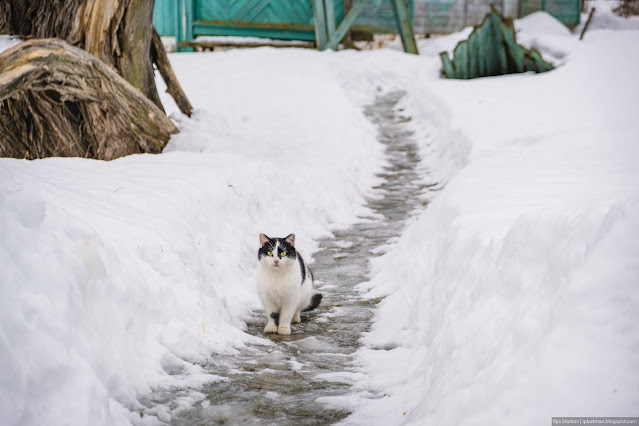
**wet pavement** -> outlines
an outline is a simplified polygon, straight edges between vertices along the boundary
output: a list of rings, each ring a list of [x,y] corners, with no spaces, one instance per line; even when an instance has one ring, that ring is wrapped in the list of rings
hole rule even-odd
[[[358,376],[353,364],[354,353],[360,346],[360,336],[369,329],[377,300],[364,300],[354,286],[368,280],[368,261],[379,254],[383,247],[400,236],[408,218],[425,207],[428,188],[419,175],[420,158],[409,123],[411,118],[403,115],[398,103],[406,93],[397,91],[378,96],[374,104],[365,109],[366,116],[378,127],[379,141],[385,145],[387,164],[379,175],[383,180],[367,204],[374,214],[351,228],[336,232],[334,239],[321,241],[321,250],[314,255],[315,262],[311,265],[316,281],[315,290],[324,294],[323,302],[316,311],[303,314],[301,324],[293,325],[291,336],[267,335],[274,345],[253,345],[243,349],[240,355],[215,357],[215,364],[206,366],[212,374],[224,377],[224,381],[212,383],[202,390],[208,399],[187,410],[180,410],[169,423],[175,425],[253,424],[285,424],[308,425],[335,423],[349,415],[348,411],[328,408],[317,400],[322,397],[335,397],[351,394],[351,384]],[[249,334],[261,336],[265,321],[262,311],[256,311],[247,322]]]

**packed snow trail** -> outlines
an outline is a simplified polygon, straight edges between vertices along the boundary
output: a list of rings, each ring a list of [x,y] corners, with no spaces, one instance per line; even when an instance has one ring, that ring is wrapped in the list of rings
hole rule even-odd
[[[216,356],[214,364],[206,366],[210,373],[225,378],[202,390],[207,400],[188,409],[179,408],[179,394],[168,392],[155,398],[149,407],[158,403],[168,406],[173,413],[170,423],[175,425],[234,424],[324,424],[337,422],[349,415],[348,411],[328,408],[317,400],[322,397],[337,397],[351,393],[351,385],[359,378],[353,363],[353,354],[359,347],[361,334],[369,329],[374,307],[378,300],[364,300],[354,286],[365,280],[368,274],[368,259],[401,233],[407,219],[425,205],[426,186],[416,170],[420,160],[408,123],[410,118],[402,116],[398,103],[405,92],[392,92],[378,97],[373,105],[366,108],[365,113],[378,128],[380,142],[384,144],[388,163],[380,176],[384,181],[375,189],[377,196],[367,202],[374,214],[352,228],[335,233],[335,238],[322,241],[312,266],[316,280],[316,290],[324,294],[323,302],[316,311],[303,315],[301,324],[293,325],[291,336],[267,335],[272,344],[250,346],[235,356]],[[264,318],[263,312],[257,310],[248,321],[248,333],[263,337]]]

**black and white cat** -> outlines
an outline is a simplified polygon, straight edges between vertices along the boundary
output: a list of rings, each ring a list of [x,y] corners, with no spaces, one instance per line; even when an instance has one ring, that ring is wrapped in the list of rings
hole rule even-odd
[[[291,234],[284,238],[270,238],[264,234],[260,234],[260,248],[258,252],[257,280],[260,296],[266,311],[267,323],[264,329],[264,333],[277,333],[281,335],[291,335],[290,323],[301,323],[300,312],[315,309],[320,303],[323,296],[318,293],[312,296],[313,282],[313,274],[294,247],[295,241],[295,235]]]

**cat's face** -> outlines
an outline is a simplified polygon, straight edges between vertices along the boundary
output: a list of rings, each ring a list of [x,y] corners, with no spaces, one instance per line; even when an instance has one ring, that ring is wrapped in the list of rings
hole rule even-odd
[[[261,246],[258,252],[258,261],[269,267],[276,268],[286,268],[296,263],[296,251],[294,247],[295,235],[291,234],[284,238],[270,238],[264,234],[260,234],[260,244]]]

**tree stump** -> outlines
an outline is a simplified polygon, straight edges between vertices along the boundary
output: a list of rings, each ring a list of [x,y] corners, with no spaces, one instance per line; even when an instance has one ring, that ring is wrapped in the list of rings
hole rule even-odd
[[[155,84],[153,65],[154,61],[166,81],[169,93],[173,96],[182,112],[190,116],[192,108],[173,73],[162,45],[153,39],[153,0],[3,0],[0,4],[0,33],[16,35],[30,41],[1,55],[0,64],[0,155],[30,158],[57,155],[110,159],[136,152],[160,152],[176,128],[165,115]],[[53,40],[34,41],[53,37],[64,40],[62,44]]]
[[[59,39],[36,39],[15,46],[0,55],[0,156],[32,159],[53,156],[75,156],[108,160],[135,153],[157,153],[161,151],[177,128],[155,104],[115,72],[113,68],[86,52]]]

